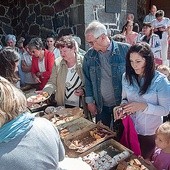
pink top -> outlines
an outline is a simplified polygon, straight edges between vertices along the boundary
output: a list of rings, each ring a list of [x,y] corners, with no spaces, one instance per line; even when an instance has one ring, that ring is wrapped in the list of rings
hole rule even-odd
[[[120,143],[133,151],[135,155],[139,156],[140,155],[141,155],[140,145],[138,140],[138,136],[134,126],[134,124],[129,114],[127,117],[126,115],[126,117],[122,119],[122,122],[124,126],[124,130],[122,136],[120,140]]]
[[[161,150],[160,148],[156,148],[154,154],[152,158],[152,162],[156,169],[159,170],[170,170],[170,153],[166,153]]]

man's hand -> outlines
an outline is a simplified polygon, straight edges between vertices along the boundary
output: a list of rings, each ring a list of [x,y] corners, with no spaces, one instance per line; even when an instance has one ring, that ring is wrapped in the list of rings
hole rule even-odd
[[[88,109],[91,113],[94,117],[97,113],[97,109],[95,104],[93,103],[88,103],[87,105]]]

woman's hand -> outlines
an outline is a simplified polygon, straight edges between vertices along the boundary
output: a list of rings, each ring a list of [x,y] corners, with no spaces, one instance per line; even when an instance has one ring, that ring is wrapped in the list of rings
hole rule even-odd
[[[88,110],[90,111],[93,116],[97,115],[97,109],[95,104],[93,103],[88,103],[87,106]]]
[[[42,72],[37,72],[36,75],[37,77],[41,77],[42,76]]]
[[[37,76],[36,81],[39,83],[41,83],[41,81]]]
[[[134,113],[138,111],[144,111],[147,107],[148,106],[147,103],[137,102],[133,102],[129,103],[123,106],[124,113],[125,112]]]
[[[119,119],[122,119],[124,117],[123,112],[123,108],[120,106],[118,106],[113,109],[114,111],[114,119],[115,121]]]
[[[40,81],[39,77],[35,76],[34,77],[37,82],[37,83],[41,83],[41,79]]]
[[[28,102],[27,100],[27,107],[31,107],[34,103],[32,102]]]
[[[76,96],[83,96],[84,94],[84,90],[81,88],[79,88],[75,90],[74,93]]]
[[[33,78],[35,79],[37,83],[41,83],[40,79],[38,79],[40,78],[36,76],[38,75],[33,74]]]

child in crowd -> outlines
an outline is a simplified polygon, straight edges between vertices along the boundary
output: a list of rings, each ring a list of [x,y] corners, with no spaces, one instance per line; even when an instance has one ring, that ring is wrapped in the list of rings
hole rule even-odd
[[[167,76],[168,80],[170,80],[170,68],[168,66],[164,65],[159,65],[157,68],[157,70]]]
[[[160,125],[156,131],[156,140],[155,138],[156,147],[155,151],[152,157],[152,161],[151,161],[157,170],[169,170],[170,168],[170,123],[169,121]]]

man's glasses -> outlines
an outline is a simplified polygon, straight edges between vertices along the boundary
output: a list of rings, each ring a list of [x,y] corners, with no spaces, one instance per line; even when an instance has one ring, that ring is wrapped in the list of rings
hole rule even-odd
[[[97,39],[96,39],[93,41],[88,42],[88,43],[90,46],[94,46],[95,42],[96,44]]]
[[[100,36],[104,34],[101,34],[101,35],[94,39],[94,41],[87,42],[90,46],[94,46],[97,41],[100,37]]]

